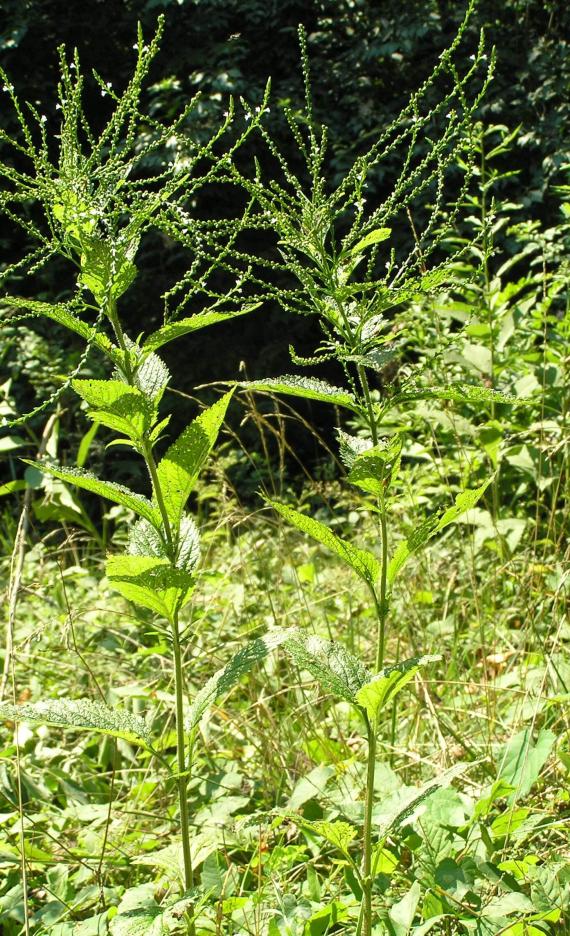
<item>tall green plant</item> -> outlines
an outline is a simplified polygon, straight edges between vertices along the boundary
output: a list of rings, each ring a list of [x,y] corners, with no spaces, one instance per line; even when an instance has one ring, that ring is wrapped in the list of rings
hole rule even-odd
[[[82,101],[84,82],[77,53],[70,62],[61,50],[61,81],[59,86],[60,132],[55,138],[48,136],[45,119],[35,105],[21,103],[5,73],[1,76],[19,122],[19,138],[1,138],[9,155],[0,164],[3,185],[0,209],[34,244],[19,261],[3,270],[3,280],[29,275],[56,256],[66,259],[77,271],[77,292],[67,302],[49,303],[19,296],[5,296],[3,302],[10,329],[22,318],[40,315],[78,334],[86,343],[78,369],[66,382],[84,402],[89,419],[115,434],[109,445],[129,446],[145,463],[149,485],[148,497],[84,470],[46,461],[29,462],[46,474],[131,510],[137,519],[131,527],[126,552],[109,554],[105,568],[110,584],[128,600],[155,613],[157,625],[171,644],[175,687],[176,769],[186,894],[194,887],[187,790],[190,767],[182,654],[192,632],[181,625],[180,614],[196,588],[200,555],[200,534],[186,504],[217,438],[232,395],[231,391],[199,415],[158,457],[155,449],[167,434],[171,414],[160,411],[171,375],[156,351],[173,340],[251,309],[232,289],[218,293],[208,284],[218,264],[226,273],[234,268],[224,260],[224,239],[229,242],[239,234],[244,219],[210,226],[193,221],[187,210],[198,190],[216,179],[235,150],[255,127],[266,103],[262,104],[253,120],[234,131],[234,104],[229,105],[227,117],[207,141],[199,144],[186,138],[185,119],[198,104],[195,97],[173,121],[163,125],[141,110],[142,87],[160,40],[162,22],[148,46],[139,28],[135,72],[125,91],[119,94],[96,75],[101,91],[113,100],[112,112],[99,135],[91,128]],[[182,243],[193,250],[187,275],[166,295],[165,324],[152,333],[132,338],[126,333],[120,301],[137,277],[137,253],[144,234],[152,228],[162,230],[174,217],[193,229]],[[153,749],[151,722],[91,699],[61,699],[0,707],[0,717],[97,731]],[[114,369],[107,379],[81,379],[78,375],[87,355],[95,347]],[[168,303],[173,291],[182,295],[178,312],[190,297],[201,297],[209,306],[189,317],[176,317]],[[168,144],[175,137],[189,155],[183,160],[167,160]],[[53,402],[53,397],[25,417],[9,421],[8,426],[28,418]],[[179,912],[191,912],[184,903]]]
[[[454,506],[421,520],[395,548],[390,542],[390,516],[397,497],[397,485],[404,433],[391,434],[385,426],[391,409],[423,397],[461,403],[509,402],[510,398],[496,390],[460,382],[437,386],[427,384],[421,373],[404,363],[395,382],[388,379],[389,366],[398,359],[402,342],[398,310],[420,295],[430,295],[453,277],[453,268],[466,246],[449,259],[438,247],[458,216],[471,181],[476,149],[473,136],[478,107],[493,73],[493,56],[487,61],[483,36],[466,69],[460,69],[471,6],[454,42],[396,120],[352,166],[336,188],[330,184],[327,169],[327,130],[315,126],[305,34],[300,32],[306,104],[302,113],[285,112],[304,167],[296,174],[264,126],[259,129],[281,178],[267,181],[258,167],[252,178],[234,169],[234,176],[257,203],[257,225],[277,235],[277,259],[259,258],[262,271],[256,282],[289,313],[317,316],[324,337],[312,358],[302,358],[290,349],[297,365],[339,364],[346,380],[340,388],[319,379],[289,375],[239,384],[250,389],[326,402],[357,417],[367,431],[360,437],[338,429],[341,458],[348,472],[348,481],[367,497],[367,506],[379,520],[379,555],[341,538],[323,523],[283,503],[269,502],[285,520],[338,555],[360,578],[370,594],[377,621],[373,671],[369,672],[341,647],[301,636],[295,650],[298,662],[320,680],[324,687],[356,706],[362,716],[368,753],[361,864],[357,875],[362,896],[357,935],[371,936],[373,925],[373,884],[383,839],[373,840],[374,781],[378,732],[387,709],[392,710],[395,695],[433,655],[386,667],[386,632],[392,589],[407,560],[479,501],[492,479],[488,478],[457,494]],[[396,178],[382,204],[369,207],[366,198],[367,179],[397,163]],[[411,227],[414,246],[408,253],[399,247],[398,228],[401,219]],[[458,178],[456,164],[466,148],[469,155]],[[447,212],[448,191],[455,192],[454,210]],[[341,850],[347,856],[347,840]]]

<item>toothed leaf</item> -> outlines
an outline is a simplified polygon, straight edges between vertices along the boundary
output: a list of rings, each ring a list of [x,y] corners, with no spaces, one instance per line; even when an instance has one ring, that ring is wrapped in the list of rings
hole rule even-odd
[[[387,667],[362,686],[356,694],[356,700],[366,711],[371,723],[375,723],[382,709],[391,704],[394,698],[414,677],[421,668],[429,663],[441,660],[441,655],[426,655],[421,657],[413,658]]]
[[[151,746],[151,738],[144,721],[140,718],[124,710],[111,708],[99,702],[83,699],[74,700],[58,699],[17,705],[0,704],[0,720],[24,721],[67,728],[85,729],[109,735],[146,746]]]
[[[285,375],[277,378],[269,378],[257,381],[239,382],[237,386],[247,389],[287,395],[324,402],[347,408],[355,412],[358,410],[357,402],[352,393],[330,385],[320,380],[293,375]]]
[[[339,643],[334,642],[297,630],[285,643],[284,648],[291,656],[299,667],[308,671],[321,685],[324,689],[349,702],[355,703],[357,691],[370,679],[370,674],[359,660]]]
[[[137,388],[116,380],[73,380],[72,385],[74,390],[87,402],[89,407],[88,414],[91,419],[127,436],[135,442],[148,432],[156,416],[156,412],[150,400]]]
[[[159,402],[170,379],[170,373],[166,365],[158,355],[152,353],[145,357],[143,361],[137,368],[135,372],[135,382],[140,391],[155,404]]]
[[[153,611],[172,622],[176,614],[191,598],[195,584],[195,578],[183,569],[172,567],[168,560],[159,559],[151,556],[129,555],[109,556],[106,563],[106,573],[110,583],[115,590],[134,603]]]
[[[226,693],[238,683],[244,675],[250,671],[255,665],[267,657],[273,650],[287,641],[293,631],[286,629],[278,629],[252,641],[234,655],[226,665],[215,673],[195,696],[186,719],[186,728],[188,732],[193,732],[197,727],[206,711],[222,694]]]
[[[134,511],[139,516],[143,517],[159,529],[161,528],[161,520],[158,512],[147,498],[132,492],[125,486],[111,482],[102,481],[92,474],[82,469],[74,468],[65,468],[46,462],[23,459],[24,462],[41,471],[65,482],[100,496]]]
[[[383,497],[398,473],[401,458],[402,442],[401,438],[397,436],[384,443],[373,447],[356,456],[348,476],[350,482],[365,492],[370,493],[378,497]]]
[[[272,507],[291,524],[325,546],[341,558],[370,586],[372,587],[378,578],[380,571],[380,564],[373,554],[366,550],[358,548],[343,540],[331,531],[329,527],[314,519],[309,517],[286,505],[274,501],[268,500]]]
[[[143,343],[143,349],[150,351],[154,351],[173,340],[184,335],[205,327],[235,318],[254,310],[262,304],[256,303],[237,310],[226,313],[207,311],[167,324],[149,335]]]
[[[188,498],[195,484],[199,474],[218,436],[233,391],[230,391],[209,408],[205,410],[186,428],[175,442],[171,445],[158,465],[158,475],[168,516],[174,524],[178,523]]]
[[[485,387],[463,383],[456,383],[445,386],[437,387],[409,387],[395,397],[394,402],[403,402],[418,399],[434,399],[473,404],[484,403],[525,404],[528,400]]]
[[[461,515],[474,507],[482,496],[493,479],[491,477],[478,488],[465,490],[458,494],[455,500],[455,505],[442,513],[429,517],[419,524],[397,548],[388,566],[388,582],[392,583],[410,555],[420,550],[433,537],[454,521]]]

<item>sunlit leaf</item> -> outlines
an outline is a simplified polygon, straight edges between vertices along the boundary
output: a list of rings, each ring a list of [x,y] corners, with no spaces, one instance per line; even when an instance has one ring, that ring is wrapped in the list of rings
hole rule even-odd
[[[299,668],[307,670],[321,685],[327,691],[354,704],[356,700],[358,691],[370,679],[370,675],[360,660],[348,651],[342,644],[324,639],[297,629],[285,642],[284,649],[292,656]]]
[[[358,404],[353,394],[343,389],[332,386],[321,380],[294,375],[285,375],[277,378],[268,378],[256,381],[238,382],[237,386],[249,390],[280,394],[323,402],[346,408],[358,413]]]
[[[410,555],[422,549],[429,540],[440,532],[464,513],[472,509],[480,499],[494,478],[490,477],[479,488],[463,490],[456,497],[454,506],[441,513],[429,517],[419,524],[397,548],[388,566],[388,582],[392,583]]]
[[[351,250],[351,254],[358,254],[368,247],[386,240],[389,239],[392,232],[391,228],[380,228],[371,232],[359,241],[357,243]]]
[[[17,705],[7,704],[0,704],[0,720],[23,721],[76,729],[85,729],[109,735],[146,746],[150,746],[151,740],[149,733],[142,719],[123,710],[108,707],[100,702],[83,699],[74,700],[66,699],[57,699]]]
[[[421,657],[413,658],[384,668],[368,682],[360,688],[356,694],[356,700],[365,709],[370,720],[373,724],[382,710],[392,702],[394,698],[414,677],[421,668],[429,663],[439,661],[442,656],[434,655],[426,655]]]
[[[173,340],[184,335],[205,327],[232,319],[250,312],[259,307],[262,303],[255,303],[227,313],[211,311],[198,313],[193,316],[169,323],[149,335],[143,343],[143,348],[148,351],[154,351]]]
[[[188,498],[195,484],[199,474],[217,439],[233,390],[219,399],[216,403],[201,413],[182,433],[179,437],[168,449],[158,465],[157,472],[166,509],[169,517],[175,524],[179,521]]]
[[[160,514],[148,499],[141,495],[135,494],[126,487],[112,482],[102,481],[89,472],[76,468],[65,468],[46,462],[23,459],[27,464],[63,481],[112,501],[134,511],[138,515],[146,519],[160,530],[161,526]]]

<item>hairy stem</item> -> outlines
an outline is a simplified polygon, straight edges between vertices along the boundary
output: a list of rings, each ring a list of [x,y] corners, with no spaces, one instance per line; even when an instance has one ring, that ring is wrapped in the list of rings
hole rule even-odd
[[[388,555],[388,536],[386,511],[383,497],[380,504],[381,513],[380,517],[381,533],[381,549],[382,551],[381,562],[380,594],[379,601],[375,594],[377,615],[378,621],[377,643],[376,666],[377,673],[382,667],[384,662],[385,642],[385,627],[388,608],[387,603],[387,577]]]
[[[368,754],[363,844],[362,879],[362,887],[363,891],[361,920],[362,924],[362,936],[371,936],[372,930],[372,886],[373,882],[372,873],[372,815],[374,803],[374,790],[376,751],[376,734],[375,727],[367,717],[366,722],[368,742]]]
[[[187,783],[185,746],[184,715],[183,703],[184,695],[184,684],[182,666],[182,658],[177,615],[172,623],[173,646],[175,673],[176,721],[178,778],[177,780],[183,854],[185,882],[185,889],[190,890],[193,886],[193,871],[190,847],[189,828],[189,812],[187,794]]]

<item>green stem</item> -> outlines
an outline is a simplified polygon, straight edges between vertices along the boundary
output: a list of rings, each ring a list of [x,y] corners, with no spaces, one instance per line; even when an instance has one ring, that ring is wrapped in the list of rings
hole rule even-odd
[[[388,535],[385,502],[382,497],[380,504],[381,513],[380,517],[381,531],[381,549],[382,551],[381,562],[380,594],[379,601],[375,593],[375,601],[378,620],[376,669],[377,673],[382,667],[384,663],[385,643],[385,628],[388,608],[387,601],[387,578],[388,556]]]
[[[372,817],[374,802],[374,789],[376,754],[376,736],[375,727],[367,717],[366,722],[368,742],[368,755],[366,789],[363,848],[362,876],[362,887],[363,891],[361,920],[359,922],[359,927],[362,931],[362,936],[371,936],[372,930],[372,886],[373,882],[372,871]]]
[[[193,886],[193,873],[189,833],[189,813],[187,793],[187,787],[188,779],[186,771],[185,741],[183,700],[184,696],[184,685],[182,665],[182,656],[179,635],[178,619],[176,615],[172,623],[173,646],[175,669],[176,727],[178,776],[177,780],[184,866],[185,888],[188,892]]]
[[[364,366],[359,364],[357,368],[359,378],[362,388],[367,410],[369,426],[371,434],[373,445],[376,446],[378,442],[378,436],[376,420],[367,377]]]

